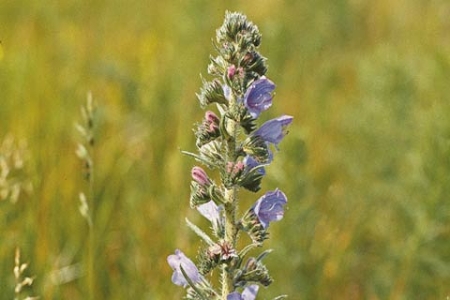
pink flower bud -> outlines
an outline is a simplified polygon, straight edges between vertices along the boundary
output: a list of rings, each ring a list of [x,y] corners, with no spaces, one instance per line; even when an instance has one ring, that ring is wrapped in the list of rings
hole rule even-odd
[[[234,65],[232,65],[228,67],[227,72],[227,77],[231,79],[233,78],[236,72],[236,66]]]
[[[220,121],[219,117],[213,112],[211,111],[206,111],[205,116],[205,121],[208,123],[214,123],[218,124]]]
[[[219,126],[217,124],[213,123],[212,123],[208,125],[210,126],[209,127],[207,131],[209,133],[214,133],[218,131],[219,130]]]
[[[195,166],[194,168],[193,166],[191,173],[193,180],[202,186],[206,186],[211,184],[211,182],[209,178],[206,173],[201,167]]]

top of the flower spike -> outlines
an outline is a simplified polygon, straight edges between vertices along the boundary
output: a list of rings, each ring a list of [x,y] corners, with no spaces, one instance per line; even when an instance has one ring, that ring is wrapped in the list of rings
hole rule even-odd
[[[244,38],[245,44],[252,44],[256,47],[260,46],[261,40],[261,34],[260,34],[257,26],[250,21],[248,21],[246,16],[240,13],[236,12],[228,12],[227,10],[225,17],[223,25],[217,30],[217,34],[216,38],[218,43],[221,44],[228,42],[237,42]]]

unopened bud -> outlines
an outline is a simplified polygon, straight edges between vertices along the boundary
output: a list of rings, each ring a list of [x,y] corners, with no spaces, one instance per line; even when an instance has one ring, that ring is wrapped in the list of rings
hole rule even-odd
[[[207,187],[208,186],[211,184],[211,181],[206,173],[201,167],[196,166],[192,168],[191,174],[194,181],[198,183],[199,185]]]
[[[211,111],[206,111],[205,116],[205,121],[208,123],[213,123],[218,124],[220,121],[219,117],[213,112]]]
[[[220,131],[219,127],[220,121],[219,117],[212,111],[207,111],[204,118],[203,122],[199,125],[197,130],[195,134],[197,138],[196,145],[200,147],[219,137],[220,135]]]
[[[234,65],[232,65],[228,67],[227,72],[227,77],[230,79],[232,79],[234,76],[236,72],[236,66]]]
[[[197,96],[200,102],[201,106],[206,107],[208,104],[215,103],[227,104],[228,102],[224,95],[222,85],[219,80],[214,80],[210,82],[204,82],[200,92]]]

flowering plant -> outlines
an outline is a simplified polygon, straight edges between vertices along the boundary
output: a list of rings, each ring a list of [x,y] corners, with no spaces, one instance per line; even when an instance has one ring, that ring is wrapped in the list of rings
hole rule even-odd
[[[267,69],[265,59],[257,50],[261,41],[261,36],[257,27],[242,14],[227,12],[222,26],[217,30],[215,45],[218,52],[218,57],[212,57],[207,72],[215,78],[210,81],[204,80],[202,89],[197,96],[202,107],[215,104],[219,114],[210,110],[206,111],[203,121],[199,124],[195,133],[198,154],[184,152],[212,170],[218,170],[220,177],[220,183],[216,183],[201,166],[195,166],[192,170],[190,205],[211,222],[213,238],[198,227],[186,219],[188,226],[206,243],[200,251],[197,266],[178,248],[167,260],[174,272],[172,278],[173,283],[187,289],[186,299],[255,300],[260,285],[267,286],[273,281],[262,261],[272,250],[267,250],[255,257],[248,255],[253,248],[261,247],[264,240],[268,238],[268,228],[271,222],[278,221],[283,218],[287,197],[280,189],[267,192],[262,196],[239,218],[238,213],[238,192],[240,187],[256,193],[260,190],[261,180],[266,174],[265,167],[273,161],[272,144],[277,151],[278,145],[287,133],[287,128],[294,118],[284,115],[266,122],[258,128],[257,122],[260,115],[272,106],[275,84],[265,76]],[[206,278],[216,267],[221,269],[221,289],[217,290]],[[252,243],[239,250],[237,244],[240,232],[248,233]],[[275,299],[285,298],[280,296]]]

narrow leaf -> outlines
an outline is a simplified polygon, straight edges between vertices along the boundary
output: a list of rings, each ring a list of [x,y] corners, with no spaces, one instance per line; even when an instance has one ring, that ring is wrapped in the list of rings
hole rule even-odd
[[[186,222],[189,228],[193,231],[209,245],[211,246],[215,244],[211,238],[203,231],[201,229],[191,222],[186,218]]]

